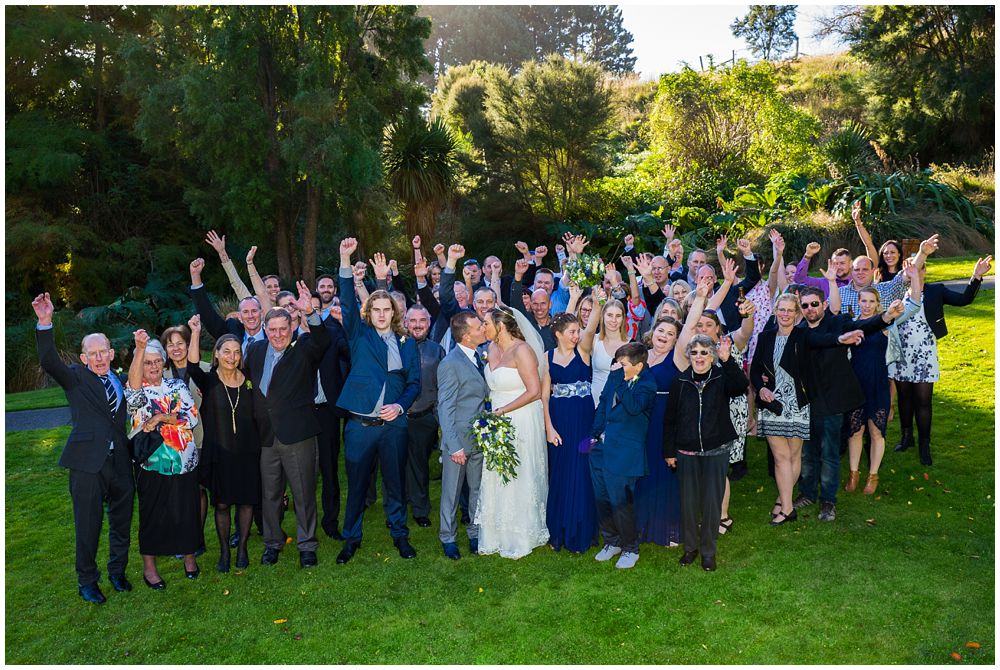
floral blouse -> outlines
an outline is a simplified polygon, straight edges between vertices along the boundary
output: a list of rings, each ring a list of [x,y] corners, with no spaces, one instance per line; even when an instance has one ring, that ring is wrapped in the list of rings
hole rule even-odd
[[[183,380],[163,378],[159,386],[152,386],[144,381],[142,389],[137,391],[126,386],[125,392],[131,419],[131,435],[142,430],[141,426],[155,414],[175,414],[178,422],[174,425],[163,423],[157,427],[164,443],[141,465],[143,469],[165,475],[185,474],[195,469],[199,461],[199,452],[196,447],[193,430],[199,421],[198,412],[188,386]]]

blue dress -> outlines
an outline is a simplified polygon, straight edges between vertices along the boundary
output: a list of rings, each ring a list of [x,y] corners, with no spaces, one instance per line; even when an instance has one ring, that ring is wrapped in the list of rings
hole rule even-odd
[[[885,435],[891,402],[888,367],[886,361],[888,338],[884,330],[866,336],[860,344],[851,348],[851,364],[865,396],[865,404],[848,414],[849,436],[866,426],[870,419],[884,436]]]
[[[658,392],[650,418],[646,444],[648,474],[637,481],[635,492],[635,505],[636,525],[640,543],[653,543],[665,546],[681,543],[680,489],[675,471],[666,465],[663,455],[663,440],[664,422],[669,388],[679,372],[674,363],[671,351],[662,362],[649,368],[657,383]]]
[[[552,547],[558,551],[564,546],[572,552],[583,552],[596,544],[598,527],[595,498],[590,474],[589,451],[591,433],[595,410],[590,388],[591,368],[585,364],[577,351],[565,367],[553,363],[554,350],[549,350],[548,357],[552,389],[549,401],[549,413],[553,426],[563,440],[561,446],[548,445],[549,471],[549,484],[546,513],[546,521]]]

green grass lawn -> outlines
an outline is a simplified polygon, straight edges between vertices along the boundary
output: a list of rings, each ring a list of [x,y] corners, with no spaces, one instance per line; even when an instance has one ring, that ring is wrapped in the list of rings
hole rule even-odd
[[[65,394],[61,387],[53,387],[18,393],[5,394],[5,411],[17,411],[61,407],[67,406],[67,402]]]
[[[202,576],[196,582],[184,579],[180,560],[159,559],[168,589],[156,593],[143,586],[135,538],[128,573],[136,591],[118,595],[102,580],[109,602],[97,608],[77,596],[73,566],[73,528],[66,472],[55,465],[68,429],[8,434],[6,454],[6,661],[10,663],[248,664],[402,663],[789,664],[954,663],[949,653],[960,652],[964,663],[993,664],[995,657],[994,313],[991,292],[968,308],[947,310],[950,335],[940,343],[944,379],[935,395],[933,468],[920,467],[915,450],[893,454],[899,428],[892,428],[878,497],[840,493],[836,523],[818,523],[816,506],[806,508],[796,524],[774,529],[766,524],[775,491],[766,474],[765,443],[752,438],[748,446],[750,474],[733,487],[733,531],[720,539],[717,573],[678,566],[679,551],[644,544],[637,567],[626,573],[593,561],[594,549],[581,557],[542,548],[520,561],[466,555],[455,564],[442,556],[436,529],[411,528],[417,559],[403,562],[394,551],[377,507],[367,514],[364,545],[349,566],[334,565],[340,544],[321,538],[318,569],[299,570],[296,551],[287,549],[276,567],[260,567],[261,540],[252,536],[252,566],[246,571],[220,575],[214,571],[216,544],[211,519],[207,527],[209,554],[201,558]],[[98,565],[106,561],[106,543],[102,542]],[[431,482],[435,505],[440,483]],[[293,518],[286,518],[286,531],[294,532]]]
[[[926,280],[930,282],[947,280],[960,279],[968,280],[971,276],[976,263],[980,257],[976,255],[954,257],[938,258],[933,256],[926,261],[928,267]],[[996,263],[986,276],[995,276]]]

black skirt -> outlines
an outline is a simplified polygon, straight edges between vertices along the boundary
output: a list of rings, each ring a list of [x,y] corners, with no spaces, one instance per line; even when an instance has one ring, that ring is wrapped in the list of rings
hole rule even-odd
[[[179,555],[195,553],[204,542],[201,524],[198,470],[179,475],[163,475],[138,468],[138,483],[139,524],[138,535],[140,555]]]
[[[220,504],[235,505],[258,505],[261,501],[260,450],[232,451],[211,445],[206,448],[211,451],[208,459],[210,466],[209,489],[213,506]]]

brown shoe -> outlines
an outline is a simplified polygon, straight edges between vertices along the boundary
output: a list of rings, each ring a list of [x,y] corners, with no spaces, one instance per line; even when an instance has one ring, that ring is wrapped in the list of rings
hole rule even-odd
[[[860,472],[855,470],[849,471],[849,476],[847,482],[845,486],[845,491],[849,493],[855,491],[857,487],[859,482]]]
[[[874,494],[877,488],[879,480],[879,476],[878,473],[869,473],[866,484],[863,490],[863,495],[870,495]]]

